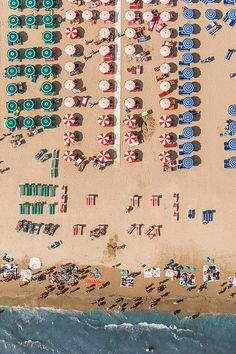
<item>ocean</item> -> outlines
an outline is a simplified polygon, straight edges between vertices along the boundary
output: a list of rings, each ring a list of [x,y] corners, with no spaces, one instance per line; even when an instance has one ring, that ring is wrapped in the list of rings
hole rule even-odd
[[[136,354],[146,353],[146,347],[154,347],[154,354],[170,354],[174,353],[189,354],[200,354],[204,353],[211,354],[236,354],[236,315],[202,315],[194,320],[187,317],[179,317],[169,314],[157,312],[153,313],[139,312],[116,314],[104,312],[83,312],[40,309],[11,308],[3,307],[0,311],[0,354],[17,354],[27,353],[38,354],[44,353],[67,354]]]

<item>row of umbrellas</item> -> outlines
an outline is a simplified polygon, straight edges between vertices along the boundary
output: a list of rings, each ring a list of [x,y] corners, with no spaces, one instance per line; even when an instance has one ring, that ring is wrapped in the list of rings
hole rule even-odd
[[[38,48],[27,48],[24,50],[24,54],[25,58],[30,59],[34,59],[38,57]],[[41,57],[45,59],[48,59],[53,57],[55,49],[54,48],[50,48],[46,47],[41,49]],[[19,56],[19,54],[18,50],[14,48],[15,49],[9,49],[7,56],[11,60],[17,59]],[[50,33],[52,32],[48,32],[46,33]]]
[[[8,112],[11,113],[15,112],[18,108],[19,110],[19,105],[17,101],[13,100],[11,100],[6,102],[6,107]],[[23,101],[23,105],[22,105],[24,110],[29,111],[35,109],[35,100],[33,99],[26,99]],[[40,107],[45,110],[49,110],[52,109],[53,105],[53,100],[49,99],[42,99],[40,103]]]
[[[87,10],[86,10],[82,12],[81,17],[86,21],[92,20],[94,18],[94,14],[93,11]],[[77,12],[73,10],[68,10],[65,16],[68,21],[72,21],[78,18],[78,12]],[[111,15],[109,11],[101,11],[99,14],[99,18],[104,21],[106,21],[110,19]]]
[[[24,2],[25,8],[31,9],[38,8],[39,6],[39,1],[37,0],[25,0]],[[9,8],[12,10],[16,10],[21,7],[21,0],[9,0],[8,3]],[[41,2],[41,6],[44,8],[48,10],[53,8],[55,6],[54,1],[55,0],[42,0]]]
[[[17,27],[21,25],[21,17],[14,14],[8,17],[8,25],[11,27]],[[49,14],[46,14],[42,16],[42,23],[46,26],[52,26],[54,23],[54,16]],[[25,24],[28,26],[33,26],[35,25],[37,20],[35,15],[31,14],[25,16]]]
[[[45,128],[53,127],[52,126],[52,117],[48,116],[43,116],[40,120],[40,124]],[[18,120],[17,119],[12,117],[8,117],[6,120],[5,124],[8,129],[14,129],[17,125]],[[35,124],[34,118],[28,116],[24,118],[22,123],[24,127],[28,128],[26,129],[33,127]]]
[[[101,163],[108,163],[110,160],[111,162],[111,157],[108,151],[103,150],[98,153],[97,158]],[[124,158],[127,162],[132,163],[137,161],[137,154],[133,151],[130,150],[126,152],[125,151]],[[63,158],[66,162],[70,162],[75,160],[75,155],[73,151],[65,151],[63,155]]]
[[[11,65],[6,68],[5,71],[8,77],[15,77],[19,75],[19,66],[17,66]],[[47,64],[44,65],[40,67],[40,73],[44,76],[48,76],[52,74],[53,70],[52,66]],[[26,65],[23,71],[26,76],[32,76],[36,74],[37,72],[36,67],[33,65]]]

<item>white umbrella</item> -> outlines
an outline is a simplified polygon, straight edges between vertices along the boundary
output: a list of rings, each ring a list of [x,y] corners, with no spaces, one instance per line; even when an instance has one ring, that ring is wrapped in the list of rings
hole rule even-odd
[[[110,49],[109,46],[105,45],[102,45],[99,49],[99,53],[103,56],[108,55],[110,53]]]
[[[99,0],[103,3],[106,4],[110,2],[110,0]]]
[[[85,20],[91,20],[93,16],[93,15],[92,11],[88,10],[86,10],[82,12],[82,18]]]
[[[67,62],[65,65],[65,70],[68,72],[72,72],[75,68],[75,64],[72,62]]]
[[[104,39],[108,38],[110,35],[110,30],[107,28],[101,28],[99,32],[99,36]]]
[[[163,11],[165,12],[161,12],[160,17],[160,19],[164,22],[166,22],[170,20],[171,16],[169,12]]]
[[[152,0],[143,0],[143,3],[147,4],[151,3]]]
[[[135,28],[127,28],[125,31],[125,36],[128,38],[133,38],[134,37],[136,33],[134,29]]]
[[[101,14],[99,15],[101,20],[106,21],[110,19],[110,13],[107,11],[103,11],[99,13]]]
[[[127,11],[125,15],[126,20],[129,21],[133,21],[135,18],[136,17],[135,12],[130,10],[131,11]]]
[[[73,90],[75,87],[75,81],[73,80],[66,80],[64,84],[64,87],[68,90]]]
[[[133,91],[134,90],[136,85],[135,86],[135,82],[131,80],[129,80],[125,82],[125,86],[126,90],[131,91]]]
[[[170,38],[171,34],[171,31],[167,28],[163,28],[160,32],[161,37],[165,39]]]
[[[110,68],[110,65],[109,64],[104,62],[105,63],[101,63],[99,66],[99,68],[100,72],[105,74],[105,73],[109,72]]]
[[[41,263],[40,259],[36,257],[31,257],[33,258],[30,258],[29,264],[29,268],[33,270],[41,268]]]
[[[73,97],[66,97],[64,100],[64,105],[69,108],[73,107],[75,105],[75,101]]]
[[[99,89],[102,91],[106,91],[110,88],[110,84],[109,81],[105,80],[101,80],[99,83]]]
[[[170,3],[170,0],[160,0],[160,3],[164,5],[166,5]]]
[[[125,106],[129,109],[131,109],[135,107],[135,100],[132,98],[127,98],[125,101]]]
[[[128,4],[132,4],[137,0],[126,0]]]
[[[152,20],[154,16],[152,12],[151,11],[147,11],[143,13],[143,20],[148,22]]]
[[[160,100],[160,104],[161,108],[166,109],[168,109],[170,107],[170,103],[171,104],[169,99],[167,98]]]
[[[104,109],[108,108],[110,104],[110,102],[108,98],[102,97],[104,98],[99,99],[99,103],[98,101],[99,107],[100,107]]]
[[[164,57],[166,57],[170,55],[171,51],[169,47],[167,46],[162,46],[160,49],[160,54]]]
[[[125,53],[128,55],[133,55],[135,52],[135,47],[132,45],[127,45],[125,48]]]
[[[160,65],[160,71],[165,74],[169,73],[170,71],[170,65],[166,63],[164,63]]]
[[[71,45],[67,45],[65,48],[65,53],[68,55],[73,56],[71,55],[75,54],[76,50],[75,46]]]
[[[76,14],[74,10],[69,10],[67,11],[65,16],[67,20],[71,21],[75,19],[76,18]]]
[[[162,81],[160,84],[160,90],[164,92],[170,91],[169,90],[171,85],[170,84],[168,81]]]

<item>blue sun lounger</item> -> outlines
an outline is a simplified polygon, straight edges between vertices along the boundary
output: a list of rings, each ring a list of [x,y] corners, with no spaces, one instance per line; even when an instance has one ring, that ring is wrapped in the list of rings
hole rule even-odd
[[[213,211],[212,210],[208,210],[207,213],[207,217],[209,222],[212,221],[213,221]]]
[[[203,218],[203,223],[207,223],[208,222],[207,217],[207,212],[205,211],[203,211],[203,216],[202,214]]]
[[[225,59],[228,60],[230,59],[234,51],[233,49],[228,49],[226,54]]]

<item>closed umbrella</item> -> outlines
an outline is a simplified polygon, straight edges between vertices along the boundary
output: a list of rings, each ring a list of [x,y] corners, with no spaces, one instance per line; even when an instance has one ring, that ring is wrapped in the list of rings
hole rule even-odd
[[[134,38],[136,33],[134,28],[127,28],[125,31],[125,36],[128,38]]]
[[[160,48],[160,52],[161,56],[166,57],[167,57],[171,54],[171,50],[170,47],[166,46],[163,46]]]
[[[100,55],[104,56],[109,54],[110,53],[110,49],[109,46],[105,45],[102,45],[99,49],[99,51]]]
[[[93,15],[92,11],[88,10],[86,10],[82,12],[82,18],[85,20],[91,20],[93,16]]]
[[[73,114],[66,114],[63,118],[63,123],[68,126],[73,126],[75,123],[75,119]]]
[[[125,134],[124,137],[125,142],[130,145],[136,144],[138,140],[137,141],[137,136],[133,133],[131,132],[129,132]]]
[[[63,155],[63,159],[67,162],[70,162],[74,160],[75,156],[73,152],[71,151],[65,151]]]
[[[64,100],[64,105],[69,108],[71,108],[75,105],[75,101],[73,97],[66,97]]]
[[[69,90],[73,90],[75,87],[75,81],[73,80],[66,80],[64,84],[65,89]]]
[[[165,74],[169,73],[170,71],[170,65],[166,63],[164,63],[160,65],[160,71]]]
[[[66,132],[65,134],[64,132],[63,139],[66,144],[74,143],[75,139],[75,135],[71,132]]]
[[[100,126],[105,127],[111,126],[110,125],[110,118],[106,115],[100,115],[98,118],[98,122]]]
[[[128,80],[125,82],[125,86],[126,90],[131,91],[133,91],[134,90],[136,86],[134,81],[132,80]]]
[[[72,21],[76,18],[76,12],[73,10],[69,10],[67,11],[65,16],[67,20]]]
[[[72,62],[67,62],[65,65],[65,70],[70,73],[71,72],[75,69],[75,64]]]
[[[160,84],[160,90],[164,92],[170,91],[169,90],[171,86],[169,82],[167,81],[162,81]]]
[[[100,72],[105,74],[106,73],[110,71],[110,65],[109,64],[104,62],[105,63],[101,63],[99,66],[99,68]]]
[[[99,143],[101,143],[103,145],[109,145],[110,141],[110,137],[109,134],[101,133],[102,134],[98,135],[98,139]]]
[[[170,20],[171,16],[169,12],[165,11],[163,12],[161,12],[160,17],[160,19],[164,22],[166,22]]]
[[[99,36],[104,39],[108,38],[110,35],[110,30],[107,28],[101,28],[99,32]]]
[[[75,39],[77,37],[78,33],[78,32],[77,28],[73,27],[70,27],[66,28],[66,36],[71,39]]]
[[[130,10],[131,11],[127,11],[125,15],[126,20],[129,21],[133,21],[135,18],[136,17],[135,12]]]
[[[110,84],[109,81],[105,80],[101,80],[99,83],[99,89],[102,91],[106,91],[110,88]]]
[[[171,142],[171,138],[169,134],[161,134],[159,138],[160,143],[165,146],[170,144]]]
[[[127,45],[125,48],[125,52],[127,55],[131,55],[135,54],[135,47],[132,45]]]
[[[164,151],[160,153],[159,156],[159,160],[164,163],[166,163],[170,162],[171,158],[170,153],[166,151]]]
[[[166,109],[168,109],[170,107],[171,103],[169,99],[167,98],[163,98],[165,99],[160,100],[160,104],[161,108]]]
[[[148,22],[152,20],[154,16],[152,12],[151,11],[147,11],[143,13],[143,20]]]
[[[127,98],[125,101],[125,106],[129,109],[131,109],[135,107],[135,100],[132,98]]]
[[[68,55],[73,56],[71,55],[75,54],[76,50],[75,46],[71,45],[67,45],[65,48],[65,53]]]
[[[107,11],[104,11],[100,12],[100,19],[104,21],[106,21],[110,19],[110,13]]]
[[[99,99],[99,103],[98,101],[99,107],[100,107],[104,109],[108,108],[110,104],[110,100],[109,99],[104,97],[104,98]]]
[[[134,151],[128,150],[130,151],[125,152],[124,157],[124,158],[127,162],[132,163],[136,161],[137,160],[136,155]]]
[[[166,128],[168,128],[172,126],[172,120],[169,116],[165,115],[163,115],[162,117],[161,115],[159,122],[161,127]]]
[[[136,129],[137,125],[135,124],[137,123],[136,118],[132,115],[126,115],[126,116],[123,121],[125,125],[126,124],[129,128],[133,129]]]
[[[102,152],[101,150],[97,156],[97,159],[100,161],[105,163],[110,161],[110,156],[108,151],[106,151],[102,150]]]
[[[165,39],[172,37],[171,36],[171,31],[169,29],[165,28],[163,28],[160,32],[161,37]]]

